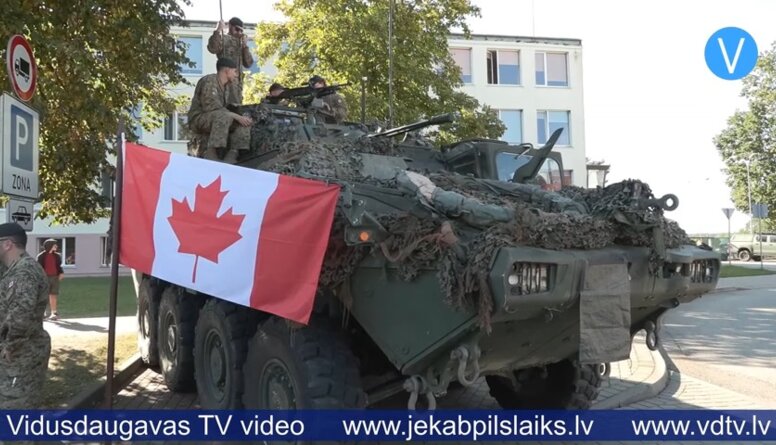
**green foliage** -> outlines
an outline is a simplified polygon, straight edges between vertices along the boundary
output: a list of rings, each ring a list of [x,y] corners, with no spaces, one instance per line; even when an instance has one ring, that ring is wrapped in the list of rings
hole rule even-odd
[[[288,18],[284,23],[259,23],[256,35],[259,60],[263,63],[275,56],[279,75],[275,80],[289,87],[303,86],[314,73],[326,77],[328,84],[351,83],[341,92],[348,104],[350,121],[360,120],[362,86],[366,92],[366,122],[388,123],[389,119],[388,92],[389,59],[388,54],[389,0],[280,0],[275,7]],[[442,113],[459,111],[462,118],[457,123],[444,125],[434,134],[443,143],[459,138],[478,137],[499,138],[506,129],[495,111],[487,107],[481,107],[477,100],[459,91],[462,84],[460,70],[449,54],[447,39],[451,29],[462,29],[469,35],[466,17],[479,15],[479,9],[467,0],[403,0],[395,2],[393,41],[393,125],[397,126]]]
[[[714,138],[714,142],[726,166],[727,184],[731,189],[731,198],[737,210],[749,214],[749,187],[751,191],[751,202],[767,204],[770,210],[770,217],[763,221],[763,227],[776,227],[776,177],[772,173],[776,167],[776,42],[770,49],[760,54],[755,70],[743,80],[742,96],[748,99],[748,110],[736,111],[728,120],[726,128]]]
[[[142,124],[147,130],[159,125],[164,114],[173,110],[176,104],[165,90],[166,86],[186,82],[179,72],[179,65],[190,62],[185,56],[185,48],[169,33],[171,25],[182,25],[183,13],[177,0],[5,0],[0,18],[0,35],[5,43],[12,34],[23,34],[31,43],[38,63],[39,83],[31,106],[40,113],[40,180],[42,196],[42,208],[39,217],[52,216],[58,223],[89,222],[106,214],[105,203],[99,193],[98,181],[102,173],[109,168],[108,156],[115,157],[114,142],[120,116],[124,118],[130,129]],[[143,121],[139,122],[132,110],[141,103],[143,107]],[[0,82],[10,87],[4,68],[0,74]]]

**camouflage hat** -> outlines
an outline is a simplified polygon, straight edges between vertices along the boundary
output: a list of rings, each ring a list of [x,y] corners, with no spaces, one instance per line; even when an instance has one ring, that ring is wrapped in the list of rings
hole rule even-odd
[[[239,27],[243,27],[244,25],[242,20],[237,17],[234,17],[230,19],[228,23],[231,25]]]
[[[276,82],[271,84],[268,91],[271,92],[278,90],[282,90],[286,88],[282,85]]]
[[[310,87],[314,86],[315,84],[319,82],[324,82],[325,84],[326,80],[324,78],[318,75],[314,75],[309,79],[308,83]]]

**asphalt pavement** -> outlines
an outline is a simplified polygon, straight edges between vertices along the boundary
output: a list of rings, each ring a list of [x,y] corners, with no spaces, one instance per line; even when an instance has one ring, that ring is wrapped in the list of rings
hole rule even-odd
[[[776,294],[776,275],[721,279],[718,286],[719,292],[708,295],[670,311],[666,317],[664,327],[664,344],[673,366],[682,373],[764,401],[776,401]]]

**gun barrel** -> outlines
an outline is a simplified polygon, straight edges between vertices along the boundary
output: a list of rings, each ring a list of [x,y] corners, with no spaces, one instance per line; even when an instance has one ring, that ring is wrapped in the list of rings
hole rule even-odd
[[[453,122],[457,120],[460,114],[456,113],[444,113],[424,120],[398,127],[392,128],[380,133],[375,133],[368,136],[369,137],[388,137],[412,131],[433,125],[438,125]]]

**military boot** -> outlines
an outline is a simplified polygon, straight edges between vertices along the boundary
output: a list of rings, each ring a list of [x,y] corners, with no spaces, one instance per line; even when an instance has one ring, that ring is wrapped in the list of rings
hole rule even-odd
[[[223,162],[230,164],[235,164],[237,160],[238,152],[238,150],[234,149],[230,149],[226,154],[223,160]]]
[[[213,147],[211,147],[206,150],[204,154],[204,159],[211,160],[219,161],[221,160],[218,154],[218,149]]]

